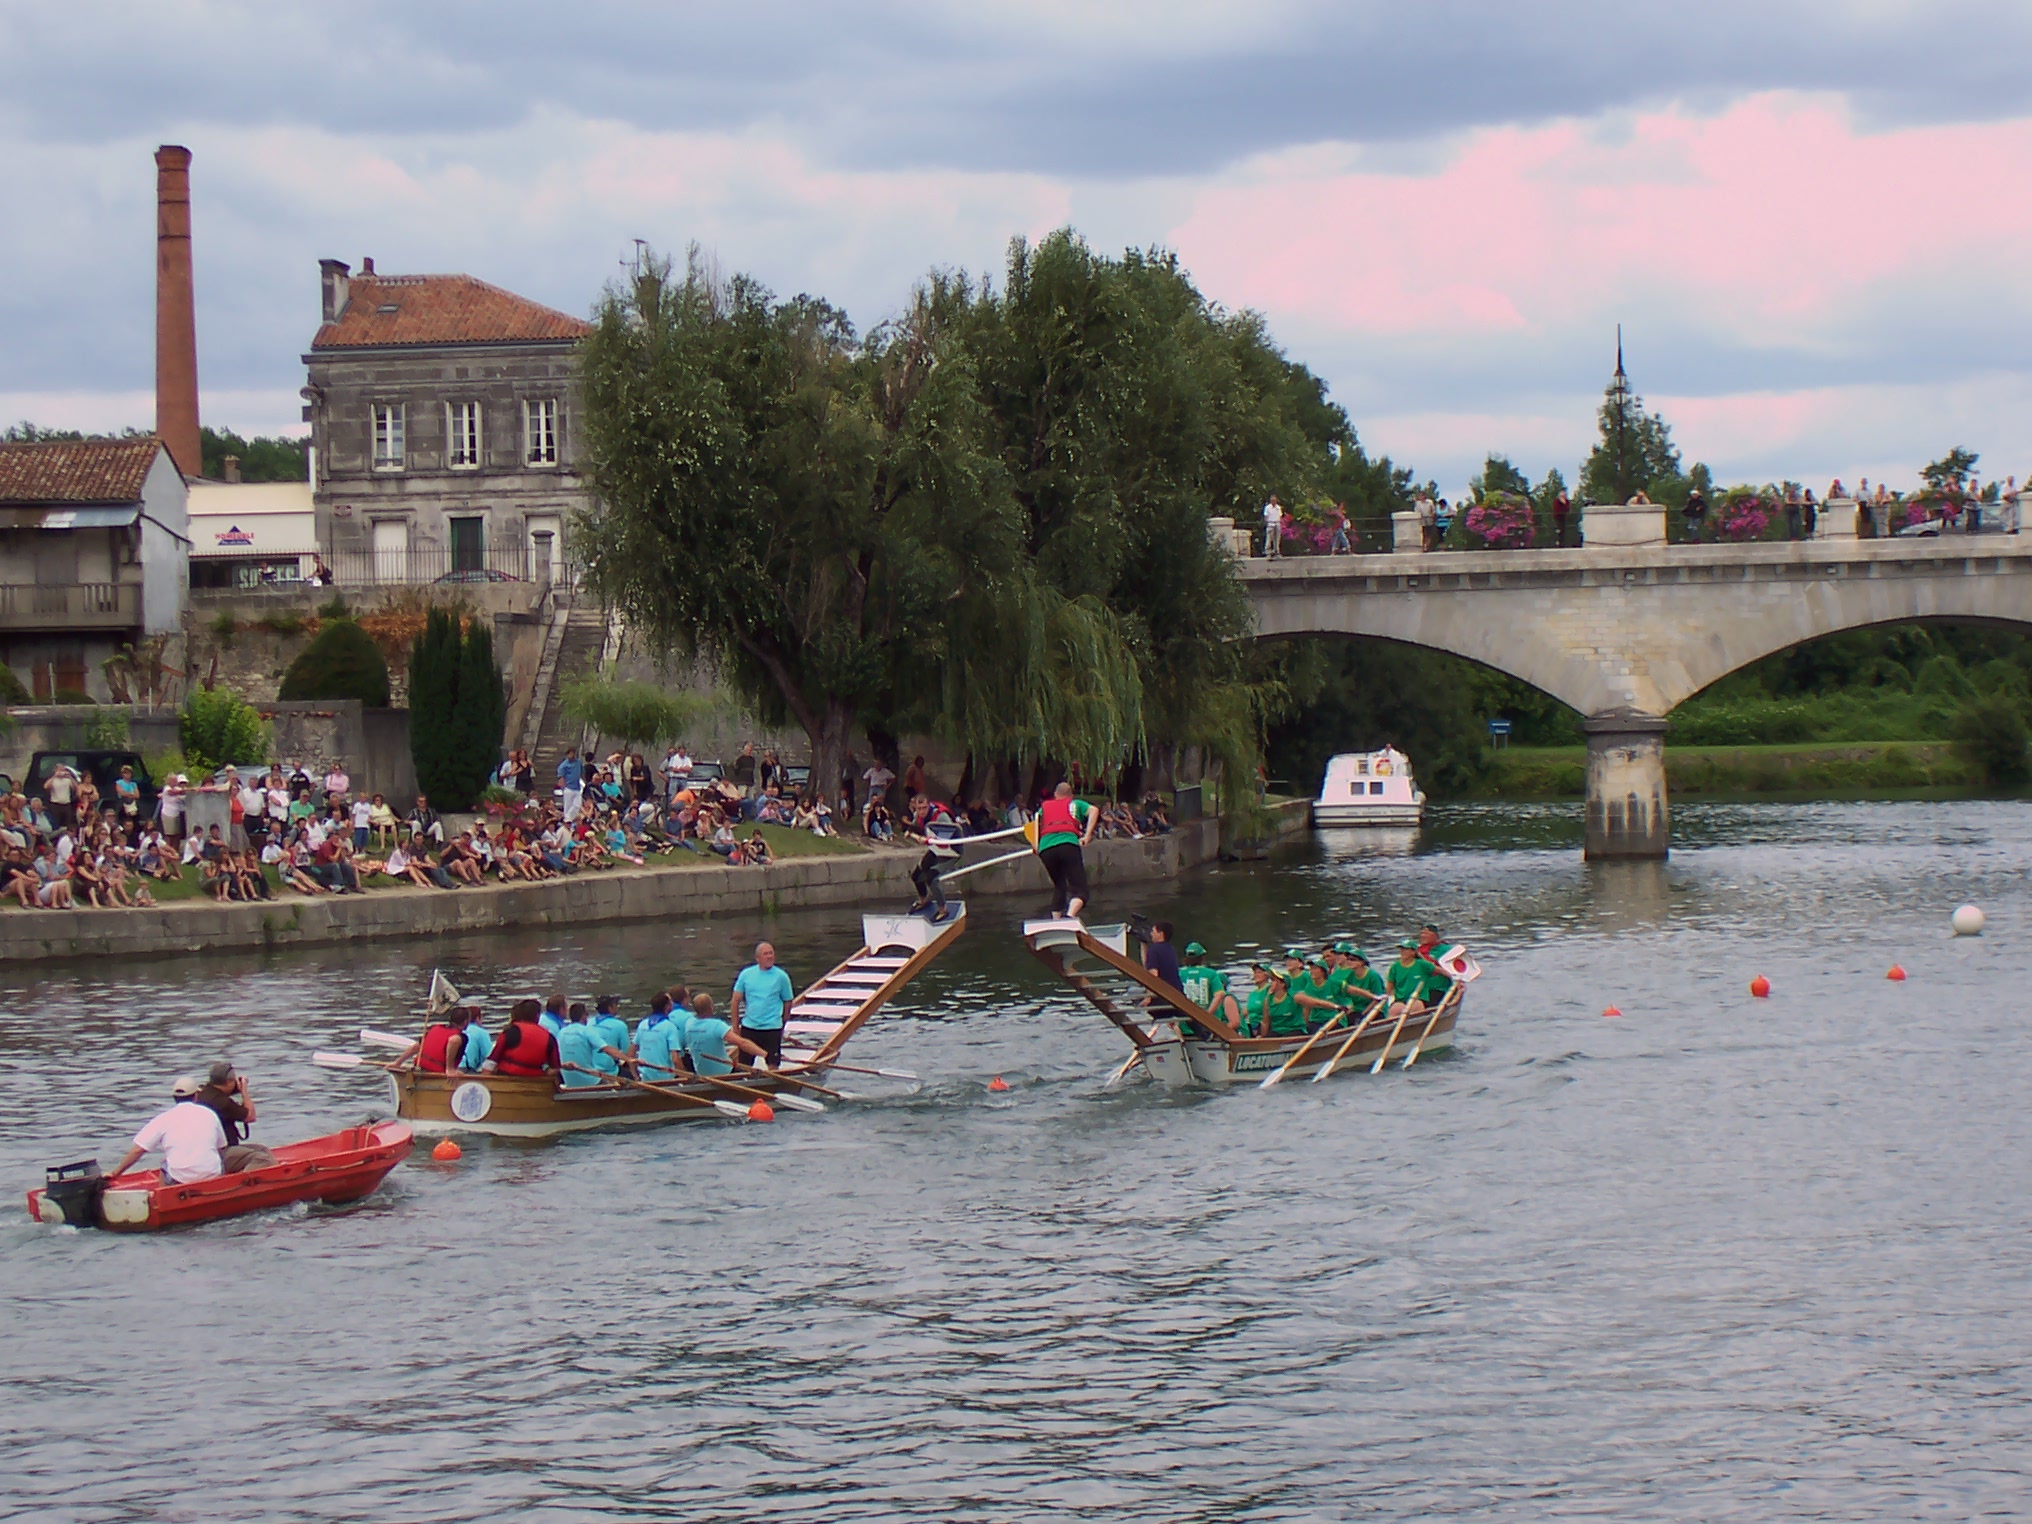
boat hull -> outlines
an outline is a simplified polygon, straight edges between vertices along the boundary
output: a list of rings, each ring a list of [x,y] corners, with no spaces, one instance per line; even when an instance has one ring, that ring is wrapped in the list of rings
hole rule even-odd
[[[659,1087],[676,1091],[687,1099],[621,1085],[560,1087],[548,1076],[519,1077],[496,1074],[437,1074],[398,1070],[388,1075],[397,1116],[424,1138],[460,1133],[507,1137],[546,1138],[576,1131],[724,1118],[711,1103],[719,1099],[746,1106],[751,1099],[720,1086],[683,1082]],[[798,1087],[762,1071],[726,1076],[732,1083],[767,1094],[798,1093]],[[799,1070],[802,1077],[822,1079],[825,1069]]]
[[[184,1184],[169,1181],[157,1170],[116,1177],[98,1199],[98,1226],[115,1231],[161,1231],[309,1201],[339,1204],[369,1195],[412,1150],[413,1129],[399,1122],[380,1122],[277,1148],[276,1165]],[[38,1189],[28,1192],[29,1212],[41,1222],[63,1222],[62,1210]]]
[[[1168,1089],[1214,1088],[1242,1084],[1258,1084],[1281,1068],[1306,1045],[1307,1038],[1253,1039],[1234,1046],[1215,1041],[1186,1041],[1174,1035],[1139,1049],[1144,1070]],[[1452,1047],[1460,1002],[1454,1001],[1425,1034],[1425,1017],[1411,1018],[1391,1041],[1395,1021],[1374,1023],[1339,1059],[1334,1071],[1337,1075],[1371,1067],[1381,1055],[1386,1063],[1405,1061],[1416,1048],[1422,1060]],[[1347,1040],[1345,1034],[1331,1034],[1313,1045],[1286,1076],[1286,1082],[1316,1077],[1340,1053]]]
[[[1332,804],[1314,803],[1312,810],[1314,826],[1324,829],[1351,827],[1417,826],[1422,820],[1422,803],[1391,803],[1379,801],[1375,803],[1355,804],[1350,803]]]

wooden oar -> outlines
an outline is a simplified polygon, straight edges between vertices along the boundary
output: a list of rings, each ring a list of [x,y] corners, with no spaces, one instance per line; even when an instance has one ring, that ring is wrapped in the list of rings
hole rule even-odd
[[[732,1072],[745,1072],[757,1075],[768,1075],[782,1082],[796,1085],[803,1089],[807,1089],[837,1100],[847,1100],[855,1098],[815,1082],[797,1077],[792,1071],[781,1069],[746,1069],[738,1068]],[[697,1075],[701,1079],[717,1078],[715,1076]]]
[[[1388,1039],[1379,1053],[1369,1072],[1373,1075],[1378,1074],[1384,1066],[1388,1056],[1410,1015],[1406,1000],[1404,1014],[1400,1016]]]
[[[709,1106],[733,1119],[748,1120],[746,1109],[729,1102],[694,1096],[679,1090],[619,1076],[609,1076],[599,1071],[565,1062],[562,1067],[572,1071],[596,1076],[604,1083],[610,1080],[620,1085],[640,1089],[700,1106]]]
[[[1453,1001],[1459,985],[1455,984],[1433,1012],[1411,1053],[1403,1062],[1401,1067],[1407,1069],[1416,1061],[1426,1040],[1431,1034],[1441,1016]]]
[[[396,1034],[364,1028],[359,1033],[359,1040],[363,1046],[376,1047],[394,1051],[402,1051],[410,1047],[418,1039],[403,1037]]]
[[[707,1084],[757,1100],[780,1103],[789,1109],[808,1112],[824,1112],[827,1108],[819,1102],[780,1092],[768,1092],[737,1084],[719,1076],[694,1073],[692,1077],[697,1082]],[[839,1092],[825,1091],[825,1093],[837,1096]],[[824,1087],[812,1086],[822,1091]]]
[[[311,1062],[316,1065],[329,1068],[370,1068],[383,1071],[391,1070],[395,1065],[378,1063],[373,1060],[354,1055],[320,1051],[313,1053]]]
[[[1374,1021],[1379,1010],[1387,1011],[1387,997],[1380,997],[1371,1004],[1363,1019],[1329,1061],[1313,1078],[1312,1083],[1318,1083],[1331,1076],[1340,1062],[1352,1049],[1356,1042]]]
[[[827,1068],[834,1071],[867,1075],[916,1082],[921,1082],[921,1076],[913,1072],[870,1067],[848,1065],[836,1062],[828,1062]],[[819,1049],[801,1044],[786,1044],[786,1048],[798,1053],[817,1053]]]
[[[1262,1081],[1259,1087],[1263,1089],[1273,1088],[1320,1041],[1342,1020],[1345,1013],[1336,1013],[1293,1054],[1284,1065]]]

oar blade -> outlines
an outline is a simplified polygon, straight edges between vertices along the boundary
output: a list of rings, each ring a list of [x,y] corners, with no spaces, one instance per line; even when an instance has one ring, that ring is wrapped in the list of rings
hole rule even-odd
[[[330,1068],[352,1069],[369,1066],[368,1061],[356,1055],[322,1051],[313,1052],[311,1060],[314,1065]]]
[[[376,1047],[391,1051],[399,1051],[407,1049],[413,1040],[396,1034],[364,1028],[360,1030],[359,1041],[363,1046]]]
[[[731,1102],[716,1100],[711,1103],[716,1111],[734,1120],[745,1121],[749,1120],[747,1109]]]
[[[786,1092],[778,1092],[771,1097],[772,1103],[791,1110],[809,1113],[823,1113],[828,1109],[823,1103]]]

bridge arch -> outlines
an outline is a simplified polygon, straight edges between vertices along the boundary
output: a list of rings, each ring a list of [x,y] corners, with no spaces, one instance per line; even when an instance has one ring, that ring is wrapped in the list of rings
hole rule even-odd
[[[2032,627],[2032,536],[2010,538],[1681,546],[1653,543],[1599,549],[1294,558],[1241,564],[1260,638],[1330,635],[1366,636],[1447,652],[1511,675],[1579,710],[1588,739],[1587,852],[1590,857],[1665,856],[1669,833],[1663,755],[1665,716],[1683,700],[1759,659],[1841,632],[1899,623],[1980,623]]]

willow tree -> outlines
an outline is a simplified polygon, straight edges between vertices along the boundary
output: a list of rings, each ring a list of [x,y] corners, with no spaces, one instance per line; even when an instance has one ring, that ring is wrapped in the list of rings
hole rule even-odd
[[[1020,510],[1025,544],[1044,585],[1068,600],[1106,607],[1135,655],[1151,755],[1163,771],[1176,747],[1206,748],[1236,764],[1253,761],[1261,734],[1262,678],[1244,643],[1252,618],[1230,557],[1207,533],[1209,515],[1252,516],[1270,491],[1293,501],[1332,477],[1340,460],[1360,457],[1344,413],[1323,401],[1323,387],[1278,351],[1255,315],[1227,313],[1203,297],[1169,253],[1130,251],[1119,259],[1100,255],[1064,230],[1036,244],[1012,243],[1003,292],[978,310],[969,334],[1000,460]]]
[[[933,276],[914,295],[902,317],[858,339],[842,313],[809,296],[779,301],[751,278],[711,279],[694,258],[681,278],[655,261],[633,285],[608,291],[584,350],[583,373],[595,504],[579,527],[589,576],[658,656],[712,656],[763,716],[792,719],[809,737],[815,778],[835,778],[857,720],[920,711],[942,693],[957,693],[956,728],[985,734],[992,724],[1023,715],[1011,745],[1106,765],[1141,737],[1135,666],[1106,610],[1039,584],[964,338],[976,321],[977,295],[964,280]],[[1102,690],[1089,705],[1059,703],[1069,682],[1092,686],[1094,650],[1104,651]]]

